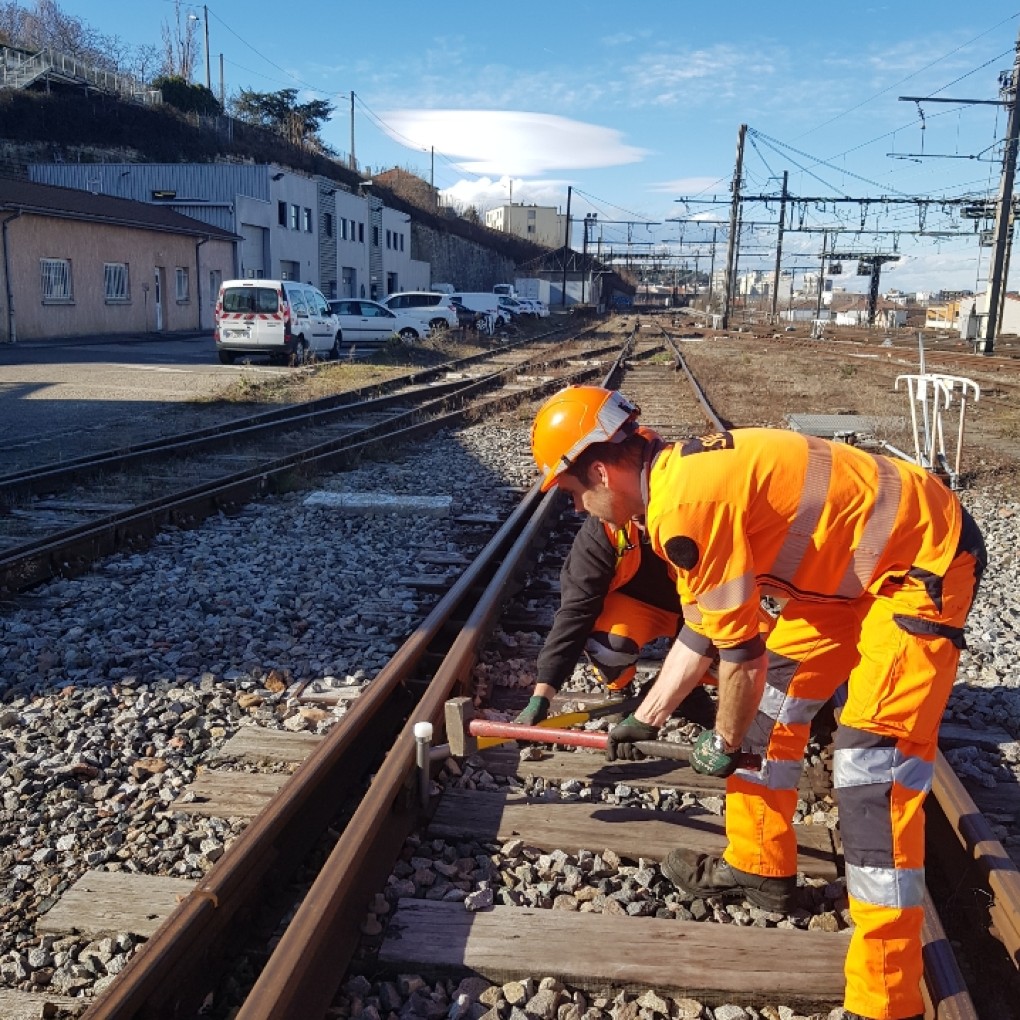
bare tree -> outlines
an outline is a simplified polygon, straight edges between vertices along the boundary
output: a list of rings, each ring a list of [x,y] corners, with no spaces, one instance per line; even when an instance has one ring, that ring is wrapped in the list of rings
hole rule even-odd
[[[23,6],[15,0],[4,0],[0,5],[0,38],[5,38],[12,45],[31,50],[52,49],[101,69],[127,74],[126,66],[135,59],[132,48],[117,37],[102,34],[80,19],[64,13],[54,0],[36,0],[31,7]]]
[[[162,27],[163,53],[162,75],[168,77],[178,77],[188,81],[192,80],[193,72],[198,53],[197,30],[198,22],[186,14],[182,15],[181,0],[174,0],[175,20],[173,26],[164,20]]]

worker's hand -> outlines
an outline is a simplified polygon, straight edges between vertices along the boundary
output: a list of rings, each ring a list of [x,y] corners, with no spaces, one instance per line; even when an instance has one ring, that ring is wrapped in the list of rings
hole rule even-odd
[[[514,720],[516,724],[532,726],[536,725],[548,717],[550,705],[549,699],[539,696],[532,696],[527,705]]]
[[[739,750],[729,753],[725,749],[724,740],[713,730],[705,729],[696,740],[689,760],[693,769],[701,774],[724,778],[736,771],[740,754]]]
[[[631,760],[638,760],[644,757],[641,751],[635,746],[635,742],[655,740],[658,734],[658,728],[638,720],[632,712],[609,731],[606,752],[608,760],[613,761],[618,759]]]

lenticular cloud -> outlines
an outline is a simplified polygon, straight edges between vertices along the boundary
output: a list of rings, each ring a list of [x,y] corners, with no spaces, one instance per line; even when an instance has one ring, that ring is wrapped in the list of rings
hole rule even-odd
[[[457,160],[464,171],[479,174],[532,176],[556,170],[579,170],[622,165],[640,161],[648,150],[624,144],[620,131],[553,115],[519,111],[449,110],[398,110],[385,113],[381,118],[394,140],[406,145],[409,140],[426,150],[432,147]]]

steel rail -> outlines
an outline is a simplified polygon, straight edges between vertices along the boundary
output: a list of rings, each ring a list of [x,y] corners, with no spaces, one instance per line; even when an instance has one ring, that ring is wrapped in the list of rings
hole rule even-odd
[[[1014,967],[1020,969],[1020,871],[1013,863],[1009,854],[995,836],[988,822],[943,754],[939,752],[936,757],[933,790],[937,805],[958,843],[967,864],[966,869],[974,873],[991,894],[987,906],[993,936],[1003,945]]]
[[[491,583],[460,632],[412,717],[408,720],[350,822],[286,930],[234,1020],[304,1020],[324,1013],[337,990],[360,939],[360,924],[372,895],[383,883],[402,844],[418,819],[418,810],[399,810],[399,791],[415,789],[416,747],[413,729],[418,722],[431,721],[435,730],[442,731],[445,703],[455,689],[466,690],[472,668],[506,598],[506,590],[554,510],[557,495],[554,491],[543,496],[535,485],[520,508],[530,517]]]

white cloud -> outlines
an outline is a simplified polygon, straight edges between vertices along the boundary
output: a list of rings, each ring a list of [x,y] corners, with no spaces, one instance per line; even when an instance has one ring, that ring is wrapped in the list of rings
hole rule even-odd
[[[443,203],[458,208],[473,207],[482,212],[510,202],[559,208],[563,210],[569,181],[548,179],[532,181],[504,176],[496,180],[487,176],[471,180],[461,180],[451,187],[441,192]]]
[[[678,196],[692,196],[706,194],[719,194],[724,196],[728,193],[730,177],[694,176],[652,183],[647,188],[653,192],[666,193]]]
[[[491,175],[535,175],[554,170],[581,170],[638,163],[649,151],[626,144],[620,131],[555,115],[507,110],[405,110],[386,111],[381,118],[390,136],[400,144],[428,151],[431,147],[457,160],[464,172]]]

